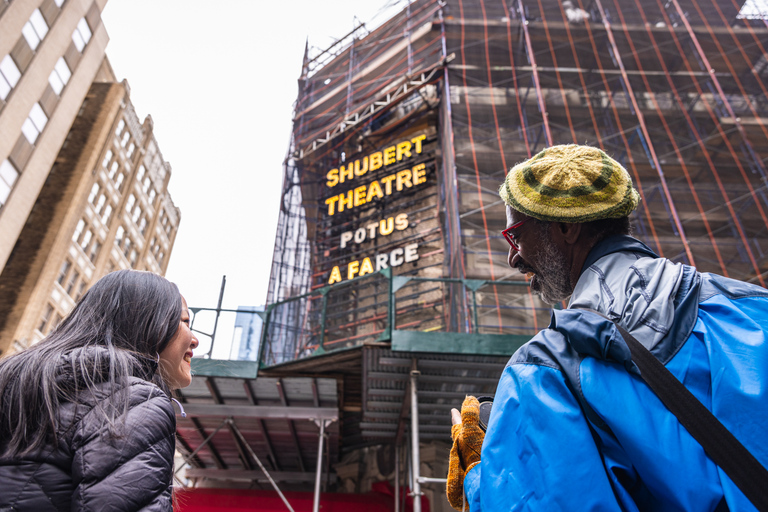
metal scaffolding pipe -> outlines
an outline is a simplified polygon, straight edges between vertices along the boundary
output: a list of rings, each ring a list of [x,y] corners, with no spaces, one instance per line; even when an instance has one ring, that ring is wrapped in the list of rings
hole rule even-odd
[[[413,482],[412,492],[413,498],[413,512],[421,512],[421,500],[420,479],[419,432],[418,401],[417,381],[420,374],[419,370],[412,370],[410,374],[411,384],[410,388],[411,392],[411,437],[412,457],[411,455]]]
[[[322,454],[324,439],[326,420],[316,420],[320,428],[319,437],[317,462],[315,480],[315,484],[313,504],[313,512],[319,512],[320,487],[322,468]]]
[[[395,445],[395,492],[394,496],[395,506],[394,512],[399,512],[399,505],[400,483],[400,475],[399,468],[400,464],[399,455],[399,451],[400,447],[396,444]]]
[[[231,427],[233,431],[243,444],[250,455],[255,460],[262,471],[285,505],[291,512],[295,512],[294,510],[269,473],[244,437],[232,418],[228,418],[226,421]]]

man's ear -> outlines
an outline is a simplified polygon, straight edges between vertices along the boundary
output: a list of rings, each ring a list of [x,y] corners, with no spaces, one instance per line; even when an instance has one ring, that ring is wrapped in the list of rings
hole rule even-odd
[[[556,228],[558,231],[558,233],[562,238],[565,243],[571,245],[575,244],[579,239],[581,233],[582,223],[565,223],[561,222],[556,224]]]

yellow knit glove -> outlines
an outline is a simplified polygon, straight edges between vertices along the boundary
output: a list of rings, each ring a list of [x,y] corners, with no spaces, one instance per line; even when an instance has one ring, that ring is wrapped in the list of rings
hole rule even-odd
[[[461,423],[452,426],[451,436],[453,443],[449,458],[449,468],[446,487],[446,492],[449,503],[455,509],[461,512],[464,508],[464,495],[463,484],[466,473],[480,461],[482,444],[485,434],[479,425],[479,402],[474,396],[467,396],[462,404],[461,413]]]

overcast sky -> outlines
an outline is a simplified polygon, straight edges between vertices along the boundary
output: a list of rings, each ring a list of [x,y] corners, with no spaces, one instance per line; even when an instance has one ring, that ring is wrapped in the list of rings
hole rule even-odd
[[[408,0],[299,0],[266,1],[258,0],[108,0],[102,16],[110,38],[106,53],[119,80],[127,79],[131,88],[131,99],[141,120],[151,114],[159,147],[173,170],[168,190],[183,215],[166,276],[177,284],[191,306],[215,307],[223,275],[228,276],[223,306],[262,305],[266,298],[281,190],[282,167],[291,131],[292,105],[296,98],[305,42],[308,37],[310,46],[325,48],[352,29],[357,19],[376,25],[405,6]]]

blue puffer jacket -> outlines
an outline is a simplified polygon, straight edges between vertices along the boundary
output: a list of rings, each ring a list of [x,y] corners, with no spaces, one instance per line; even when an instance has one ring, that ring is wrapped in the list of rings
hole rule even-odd
[[[507,365],[499,382],[480,462],[465,478],[465,495],[472,511],[642,510],[649,511],[746,511],[755,509],[724,472],[709,459],[699,445],[636,374],[625,343],[612,323],[592,313],[572,309],[555,311],[550,326],[515,353]],[[570,306],[595,309],[618,321],[654,354],[727,427],[764,466],[768,467],[768,290],[711,274],[657,257],[645,244],[623,235],[605,240],[592,250],[572,296]]]

